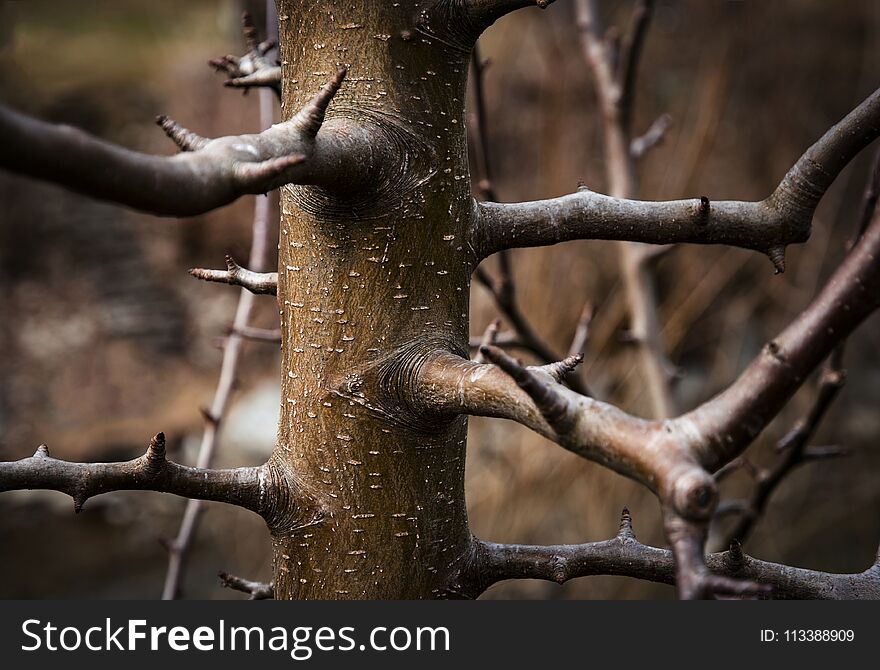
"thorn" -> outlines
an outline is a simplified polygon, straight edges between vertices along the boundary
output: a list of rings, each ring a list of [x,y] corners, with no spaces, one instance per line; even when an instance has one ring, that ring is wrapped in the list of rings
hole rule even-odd
[[[329,82],[324,85],[321,89],[296,115],[293,120],[306,134],[315,137],[323,124],[326,110],[333,98],[339,90],[347,74],[347,67],[342,67]]]
[[[744,562],[744,555],[741,543],[736,537],[731,542],[728,553],[728,559],[731,564],[735,566],[741,566]]]
[[[79,514],[82,510],[87,498],[78,493],[73,496],[73,500],[74,510],[75,514]]]
[[[780,245],[769,248],[766,252],[767,255],[773,264],[774,268],[774,274],[780,274],[785,272],[785,246]]]
[[[147,470],[149,474],[155,474],[159,471],[166,460],[166,440],[164,432],[158,432],[151,440],[146,454],[147,466]]]
[[[511,377],[514,381],[532,400],[539,411],[547,422],[558,432],[563,432],[574,419],[566,399],[552,384],[546,382],[529,370],[525,368],[515,359],[496,347],[483,345],[479,350],[485,359],[495,364],[504,372]]]
[[[586,183],[582,180],[578,180],[577,185],[577,192],[579,192],[590,191],[590,190]]]
[[[620,520],[619,528],[617,536],[622,539],[629,539],[634,540],[636,539],[633,527],[631,514],[628,507],[623,507]]]
[[[50,457],[48,447],[44,444],[40,444],[34,454],[34,458],[42,459]]]
[[[227,254],[224,258],[228,271],[233,275],[237,273],[241,268],[234,259],[231,255]]]
[[[579,353],[568,357],[560,361],[543,366],[543,369],[558,382],[559,382],[567,375],[575,370],[579,364],[583,361],[584,357],[583,353]]]
[[[561,585],[566,581],[566,563],[564,558],[560,556],[554,556],[553,559],[552,577],[555,582]]]
[[[156,117],[156,122],[166,134],[181,150],[186,152],[199,150],[208,144],[210,140],[202,137],[183,127],[169,117],[164,115],[160,115]]]
[[[157,541],[168,553],[173,555],[179,553],[179,546],[176,540],[162,536],[157,537]]]
[[[698,226],[702,227],[708,225],[710,216],[711,202],[707,196],[700,196],[697,208],[697,217],[696,222]]]

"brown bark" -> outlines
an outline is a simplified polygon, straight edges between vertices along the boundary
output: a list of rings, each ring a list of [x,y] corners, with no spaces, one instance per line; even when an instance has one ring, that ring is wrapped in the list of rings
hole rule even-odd
[[[410,408],[408,384],[426,354],[437,346],[466,354],[469,278],[475,258],[466,236],[473,209],[466,158],[463,107],[469,51],[426,34],[436,30],[430,20],[417,29],[417,3],[330,0],[317,7],[285,0],[278,3],[283,81],[283,110],[298,109],[318,81],[344,64],[350,77],[328,112],[328,119],[344,119],[369,128],[376,149],[387,157],[370,188],[343,195],[328,188],[288,187],[283,188],[278,295],[282,319],[282,404],[277,447],[269,463],[280,481],[295,483],[309,496],[293,514],[285,510],[273,523],[276,598],[420,598],[441,596],[470,541],[464,499],[465,420],[432,422]]]
[[[14,141],[0,145],[0,164],[159,214],[202,211],[260,187],[282,186],[278,273],[258,274],[230,263],[227,271],[201,271],[197,275],[276,295],[281,318],[282,392],[277,447],[262,467],[217,472],[167,463],[156,441],[146,456],[124,464],[74,464],[38,456],[0,465],[0,490],[37,487],[65,490],[77,499],[119,488],[151,489],[237,504],[262,514],[273,536],[275,598],[315,599],[474,597],[494,579],[559,576],[552,562],[564,556],[562,577],[611,572],[667,581],[675,577],[683,597],[764,593],[759,581],[777,585],[792,577],[796,594],[816,593],[834,577],[741,558],[740,572],[703,556],[706,527],[718,495],[711,473],[740,454],[835,345],[879,305],[880,214],[813,304],[722,394],[689,413],[667,421],[645,421],[558,384],[580,359],[529,369],[490,345],[481,349],[494,366],[467,361],[469,277],[482,257],[507,248],[591,237],[669,244],[673,242],[726,243],[779,255],[786,244],[806,240],[816,204],[845,164],[880,133],[880,92],[874,94],[809,149],[768,199],[756,203],[693,201],[649,203],[584,192],[552,200],[508,205],[474,202],[470,190],[463,114],[470,49],[481,31],[507,10],[549,4],[546,0],[458,0],[379,2],[372,0],[278,1],[283,123],[259,135],[205,142],[169,121],[162,126],[189,153],[173,158],[148,157],[0,110],[0,132],[16,132]],[[468,527],[464,491],[465,431],[468,413],[516,419],[573,451],[644,483],[660,497],[671,553],[639,545],[578,545],[566,548],[503,547],[474,539]],[[876,566],[865,573],[867,587],[846,594],[876,595]],[[267,596],[268,589],[237,580],[237,584]],[[628,134],[614,151],[630,153]],[[96,169],[76,172],[82,160]]]

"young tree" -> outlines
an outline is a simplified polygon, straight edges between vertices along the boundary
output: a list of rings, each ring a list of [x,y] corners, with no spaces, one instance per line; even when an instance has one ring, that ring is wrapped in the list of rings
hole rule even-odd
[[[220,61],[234,85],[278,88],[285,121],[258,134],[208,140],[164,118],[160,124],[184,152],[171,158],[143,155],[3,109],[0,113],[0,166],[158,215],[188,216],[229,203],[242,195],[282,189],[278,273],[256,273],[229,261],[227,271],[196,271],[198,276],[276,295],[281,319],[282,377],[281,415],[276,448],[264,466],[226,470],[187,467],[166,460],[162,433],[153,438],[145,455],[125,463],[80,464],[54,459],[43,446],[30,458],[0,464],[0,489],[47,488],[69,493],[77,510],[93,495],[120,489],[146,489],[243,506],[263,516],[274,541],[274,587],[227,578],[237,588],[279,598],[421,598],[476,597],[492,583],[511,578],[565,579],[607,573],[675,583],[681,598],[761,595],[855,598],[880,596],[880,563],[857,575],[835,575],[764,562],[746,556],[736,544],[722,554],[705,555],[706,529],[719,501],[715,475],[738,458],[818,365],[880,304],[880,214],[874,214],[861,239],[810,306],[773,340],[729,388],[697,408],[671,419],[672,404],[662,404],[662,350],[651,330],[650,278],[644,272],[648,247],[624,247],[622,259],[633,267],[629,301],[648,321],[642,335],[658,420],[639,419],[563,384],[580,360],[575,356],[539,367],[525,367],[486,340],[479,360],[468,360],[468,307],[470,276],[485,257],[510,249],[581,239],[608,239],[641,244],[725,244],[766,253],[781,272],[785,246],[807,240],[815,207],[840,171],[880,134],[880,91],[874,93],[806,150],[768,197],[758,202],[691,200],[652,202],[634,200],[632,161],[654,139],[631,137],[632,83],[648,13],[643,5],[620,55],[601,40],[593,3],[579,3],[579,20],[605,113],[608,168],[615,177],[610,197],[584,189],[564,197],[521,203],[478,202],[471,196],[464,114],[468,64],[477,39],[496,19],[513,10],[549,4],[549,0],[451,0],[379,2],[372,0],[278,1],[280,69],[257,44],[245,58]],[[468,527],[464,490],[465,427],[468,414],[518,420],[569,450],[641,482],[658,496],[671,551],[638,543],[626,511],[617,537],[603,542],[549,547],[493,544],[473,537]]]

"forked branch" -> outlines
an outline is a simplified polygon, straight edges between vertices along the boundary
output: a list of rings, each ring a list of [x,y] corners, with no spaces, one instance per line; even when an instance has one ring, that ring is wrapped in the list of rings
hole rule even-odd
[[[880,304],[880,213],[876,212],[866,232],[810,306],[770,344],[727,390],[687,414],[667,421],[646,421],[608,404],[579,395],[559,384],[541,368],[526,368],[498,348],[481,347],[483,357],[497,365],[481,365],[441,351],[421,367],[414,395],[426,410],[442,414],[466,414],[507,418],[520,422],[575,453],[641,482],[657,494],[663,508],[666,533],[677,560],[677,585],[683,597],[702,597],[732,586],[717,580],[707,569],[703,557],[706,528],[717,504],[717,488],[711,474],[738,456],[767,425],[820,362]]]
[[[624,509],[619,532],[612,539],[581,544],[547,546],[504,544],[475,540],[472,560],[460,578],[459,590],[477,595],[495,583],[509,579],[542,579],[562,584],[570,579],[596,575],[619,575],[668,584],[675,584],[675,558],[672,551],[643,544],[636,539],[628,510]],[[706,556],[706,564],[717,581],[715,592],[718,596],[747,597],[762,596],[777,599],[836,599],[847,600],[880,598],[880,551],[872,566],[863,572],[854,574],[836,574],[794,567],[758,560],[743,553],[739,543],[733,543],[729,551]],[[743,588],[744,584],[761,584],[762,588]]]
[[[679,243],[724,244],[760,251],[777,257],[777,266],[786,245],[805,241],[809,237],[813,213],[821,198],[842,169],[865,147],[880,135],[880,93],[878,89],[807,150],[788,172],[770,196],[759,202],[692,200],[657,202],[620,199],[585,190],[573,194],[541,201],[514,203],[477,203],[478,213],[472,232],[472,245],[481,259],[503,249],[532,246],[544,246],[575,239],[607,239],[662,244]]]
[[[243,195],[265,193],[287,183],[312,184],[338,189],[340,184],[357,184],[377,160],[366,132],[350,120],[333,120],[324,124],[325,111],[345,78],[345,70],[341,70],[295,116],[258,134],[223,137],[211,140],[199,137],[164,116],[157,121],[185,153],[170,157],[144,154],[113,145],[74,128],[45,123],[0,106],[0,167],[59,184],[81,193],[159,215],[174,216],[196,215],[229,203]]]
[[[272,89],[280,99],[281,92],[281,68],[277,58],[277,45],[274,39],[269,39],[259,42],[258,33],[248,12],[242,14],[242,32],[248,51],[242,56],[227,55],[217,59],[213,59],[208,62],[214,69],[227,75],[225,86],[242,89],[246,92],[252,87],[267,87]]]
[[[194,268],[189,271],[192,276],[205,281],[223,283],[242,287],[255,294],[273,295],[277,294],[278,278],[277,272],[261,273],[242,268],[230,255],[225,256],[227,270],[218,270]]]
[[[151,441],[147,451],[143,456],[126,462],[104,463],[75,463],[50,457],[47,447],[41,445],[33,456],[16,461],[0,462],[0,492],[25,489],[42,489],[60,491],[73,497],[75,511],[79,512],[90,497],[112,491],[127,490],[147,490],[174,494],[182,497],[221,502],[236,505],[261,514],[267,509],[265,473],[263,466],[232,469],[206,469],[186,467],[166,459],[164,433],[158,433]]]

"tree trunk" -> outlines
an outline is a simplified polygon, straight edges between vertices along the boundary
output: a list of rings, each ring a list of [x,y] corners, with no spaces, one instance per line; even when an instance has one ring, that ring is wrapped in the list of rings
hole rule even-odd
[[[469,281],[475,259],[466,237],[472,213],[465,135],[464,102],[469,48],[434,40],[417,28],[419,3],[411,1],[329,0],[319,3],[279,1],[284,117],[289,118],[340,66],[349,68],[347,81],[329,109],[325,128],[351,120],[369,128],[376,155],[382,157],[367,184],[340,184],[333,190],[290,185],[282,188],[278,299],[282,325],[282,395],[278,440],[269,471],[291,494],[281,498],[270,518],[274,551],[275,594],[280,599],[429,598],[448,596],[451,576],[471,552],[464,493],[466,419],[443,420],[419,414],[408,394],[408,383],[427,353],[440,347],[467,355]]]

